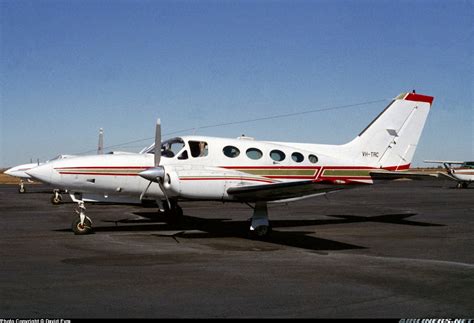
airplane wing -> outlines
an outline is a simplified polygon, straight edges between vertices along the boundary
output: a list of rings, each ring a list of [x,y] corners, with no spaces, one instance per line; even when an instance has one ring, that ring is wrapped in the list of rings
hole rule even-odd
[[[451,175],[446,173],[441,173],[441,172],[439,173],[438,174],[447,178],[451,180],[458,181],[460,180]]]
[[[389,180],[402,179],[423,180],[430,179],[439,178],[439,173],[428,173],[428,174],[416,172],[398,171],[376,170],[368,172],[373,180]]]
[[[275,201],[284,200],[311,195],[321,194],[348,188],[347,185],[335,185],[322,182],[304,181],[298,181],[296,182],[288,182],[259,185],[232,187],[227,190],[227,193],[235,198],[236,200],[244,202],[269,201]]]
[[[465,162],[461,161],[448,161],[432,160],[424,160],[425,163],[430,163],[447,164],[462,164]]]

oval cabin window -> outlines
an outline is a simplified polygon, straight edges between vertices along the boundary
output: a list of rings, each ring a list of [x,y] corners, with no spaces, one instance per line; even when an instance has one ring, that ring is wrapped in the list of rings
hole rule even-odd
[[[249,148],[248,150],[247,148],[246,155],[251,159],[256,160],[260,159],[263,155],[262,151],[256,148]]]
[[[240,152],[238,148],[233,146],[227,146],[223,148],[223,151],[224,155],[230,158],[234,158],[238,156],[239,156]]]
[[[309,155],[308,158],[311,163],[317,163],[318,161],[318,157],[314,155]]]
[[[304,160],[304,156],[301,153],[295,152],[291,155],[293,161],[298,162],[296,163],[300,163]]]
[[[270,153],[270,157],[275,161],[283,161],[285,159],[285,155],[282,151],[278,150],[272,150]]]

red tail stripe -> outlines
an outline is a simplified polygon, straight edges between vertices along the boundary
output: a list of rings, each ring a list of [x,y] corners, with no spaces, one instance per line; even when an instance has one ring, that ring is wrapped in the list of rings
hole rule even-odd
[[[430,104],[431,105],[435,97],[429,96],[413,93],[409,93],[405,98],[405,100],[415,101],[422,102],[426,102]]]

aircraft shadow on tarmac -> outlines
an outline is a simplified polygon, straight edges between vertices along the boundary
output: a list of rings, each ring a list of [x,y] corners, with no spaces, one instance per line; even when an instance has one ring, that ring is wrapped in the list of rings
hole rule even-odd
[[[97,232],[112,232],[179,231],[171,235],[160,235],[174,238],[193,239],[202,239],[231,237],[248,239],[249,221],[232,221],[228,219],[207,219],[183,215],[179,222],[170,221],[154,212],[141,212],[133,212],[142,218],[137,219],[107,220],[101,222],[114,223],[114,226],[97,226],[93,229]],[[416,226],[443,226],[443,225],[407,220],[417,213],[404,214],[392,214],[369,217],[350,215],[326,215],[337,219],[301,220],[271,220],[272,228],[288,228],[292,227],[371,222],[396,224]],[[311,250],[337,250],[366,249],[366,247],[310,236],[315,231],[286,231],[272,230],[270,235],[260,240],[269,243]],[[70,230],[57,230],[61,232]]]

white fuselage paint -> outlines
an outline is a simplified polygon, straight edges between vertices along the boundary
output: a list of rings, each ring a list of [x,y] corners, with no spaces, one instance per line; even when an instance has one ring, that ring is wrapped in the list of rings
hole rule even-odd
[[[325,169],[349,165],[344,160],[295,147],[269,142],[196,136],[181,137],[185,145],[173,158],[161,157],[161,165],[165,168],[167,175],[165,187],[169,196],[178,196],[189,199],[226,200],[230,198],[225,191],[230,187],[256,185],[275,182],[322,179],[352,183],[372,183],[369,176],[322,176]],[[84,192],[94,192],[106,195],[125,195],[138,196],[150,182],[137,175],[141,171],[153,167],[154,154],[129,154],[127,155],[109,155],[77,157],[54,162],[41,180],[75,191]],[[208,148],[207,157],[192,157],[190,153],[189,141],[207,142]],[[157,184],[153,183],[147,192],[146,198],[164,198]],[[223,149],[227,146],[237,147],[240,152],[235,158],[224,156]],[[280,162],[274,161],[269,155],[274,149],[285,153],[285,159]],[[257,160],[249,158],[246,153],[248,149],[259,149],[263,155]],[[292,153],[299,153],[304,157],[301,162],[293,161]],[[185,149],[188,153],[188,158],[183,160],[178,159]],[[309,160],[309,155],[317,156],[318,160],[315,164]]]
[[[409,167],[432,103],[433,98],[412,93],[404,93],[395,98],[369,126],[350,142],[343,145],[328,145],[259,141],[244,137],[236,139],[195,136],[180,137],[184,145],[173,151],[174,157],[168,157],[171,139],[165,142],[160,164],[165,169],[164,188],[169,197],[188,199],[215,200],[234,200],[233,196],[227,193],[228,188],[292,181],[312,181],[330,185],[373,184],[369,171],[374,169],[403,170]],[[29,170],[29,174],[40,180],[71,191],[95,193],[106,195],[132,196],[136,198],[142,193],[150,182],[137,174],[154,166],[154,155],[149,153],[138,154],[85,156],[60,160]],[[164,196],[157,183],[152,183],[146,193],[145,197],[162,200]],[[232,158],[225,154],[236,149],[240,152]],[[201,142],[207,143],[207,149],[201,149]],[[253,153],[246,154],[251,149]]]

